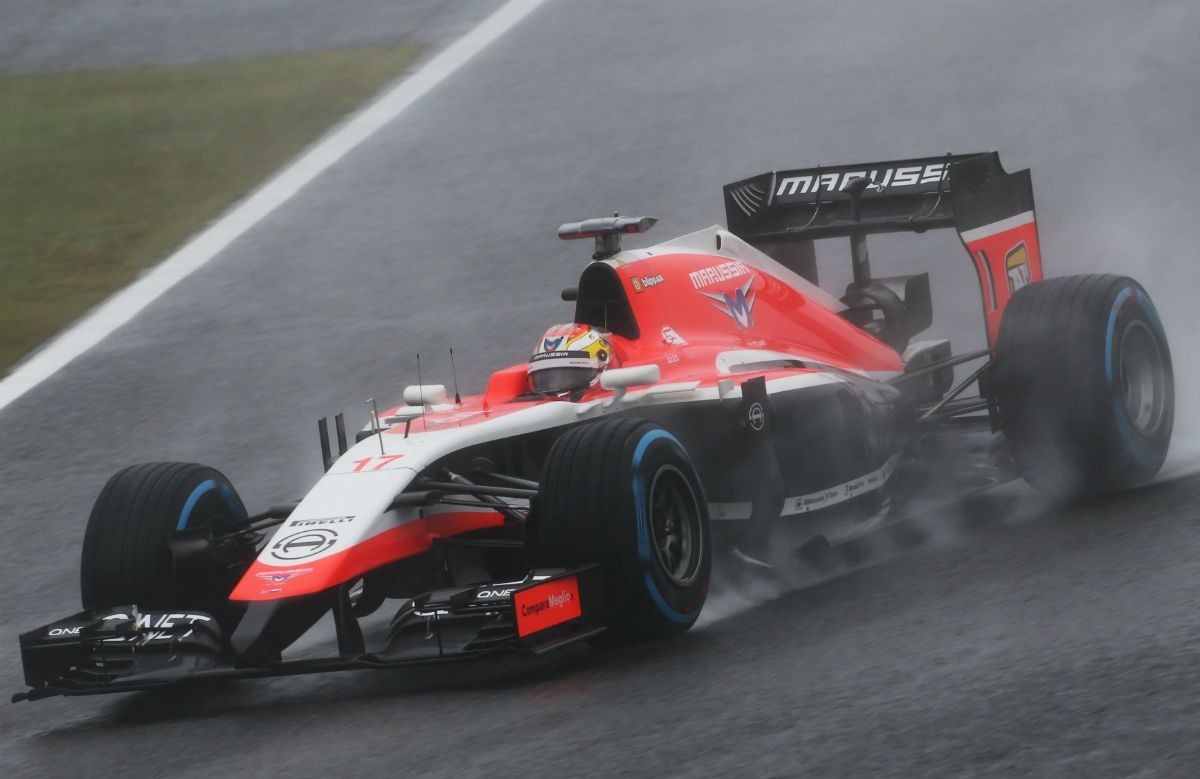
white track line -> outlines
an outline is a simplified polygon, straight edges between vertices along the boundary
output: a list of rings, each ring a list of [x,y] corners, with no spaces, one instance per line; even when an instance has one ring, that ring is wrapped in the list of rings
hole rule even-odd
[[[317,143],[220,218],[131,285],[118,292],[44,346],[0,382],[0,411],[134,318],[138,313],[293,197],[310,182],[380,130],[545,2],[545,0],[509,0],[489,17],[428,61],[421,69],[400,79],[333,133]]]

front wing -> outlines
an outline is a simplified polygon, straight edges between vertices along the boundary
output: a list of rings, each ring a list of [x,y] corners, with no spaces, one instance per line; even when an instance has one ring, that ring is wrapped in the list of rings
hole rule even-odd
[[[385,645],[378,652],[343,652],[337,656],[249,665],[239,664],[214,616],[194,611],[140,611],[136,606],[84,611],[19,636],[27,690],[13,695],[13,702],[63,695],[84,695],[135,691],[217,678],[255,678],[360,669],[383,669],[471,659],[501,653],[540,655],[604,633],[604,607],[598,566],[534,571],[520,582],[492,583],[432,591],[408,601],[393,619]]]

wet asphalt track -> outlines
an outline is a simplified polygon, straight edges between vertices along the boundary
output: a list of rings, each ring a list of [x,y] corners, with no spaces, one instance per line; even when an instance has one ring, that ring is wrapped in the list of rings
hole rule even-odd
[[[1,413],[0,682],[19,687],[16,633],[75,608],[81,526],[96,490],[119,464],[155,459],[190,459],[220,466],[254,505],[295,496],[320,473],[312,419],[409,384],[419,350],[427,381],[449,377],[435,355],[454,345],[464,387],[480,387],[487,368],[518,361],[544,325],[570,316],[556,292],[573,281],[589,248],[556,241],[556,223],[617,210],[658,215],[660,239],[721,220],[720,184],[769,167],[999,148],[1009,168],[1033,167],[1044,253],[1053,273],[1116,269],[1137,275],[1159,303],[1175,351],[1182,404],[1175,472],[1188,472],[1196,446],[1197,333],[1189,301],[1200,289],[1193,248],[1200,243],[1195,35],[1200,15],[1185,3],[1136,8],[1118,3],[907,5],[880,3],[551,3],[103,345]],[[623,651],[579,650],[550,663],[242,683],[187,696],[155,694],[0,706],[0,772],[15,775],[532,775],[1195,775],[1200,756],[1199,478],[1183,476],[1124,496],[1077,507],[1045,506],[1021,489],[994,496],[935,530],[932,544],[738,611],[675,642]],[[875,265],[896,273],[937,268],[935,326],[963,352],[981,342],[973,274],[952,235],[875,242]],[[714,606],[727,613],[733,596],[718,594]]]

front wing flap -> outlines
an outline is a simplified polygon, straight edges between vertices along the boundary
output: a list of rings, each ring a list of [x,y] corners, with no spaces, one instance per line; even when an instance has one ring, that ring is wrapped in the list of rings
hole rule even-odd
[[[114,682],[134,669],[140,674],[184,673],[217,665],[223,651],[223,639],[217,621],[210,615],[194,611],[163,612],[139,611],[136,606],[129,605],[102,610],[87,610],[34,630],[21,634],[19,638],[26,683],[35,690],[66,681],[73,684],[92,685]]]

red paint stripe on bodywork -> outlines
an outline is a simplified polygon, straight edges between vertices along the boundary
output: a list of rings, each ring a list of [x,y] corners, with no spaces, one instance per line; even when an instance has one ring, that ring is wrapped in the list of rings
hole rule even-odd
[[[351,580],[383,565],[428,551],[434,538],[454,535],[504,525],[504,516],[497,512],[467,512],[444,513],[413,520],[378,534],[348,549],[314,561],[301,561],[304,568],[310,570],[281,582],[265,582],[273,572],[296,569],[299,563],[294,562],[281,566],[271,566],[256,560],[230,595],[230,601],[258,601],[273,600],[318,592]]]

